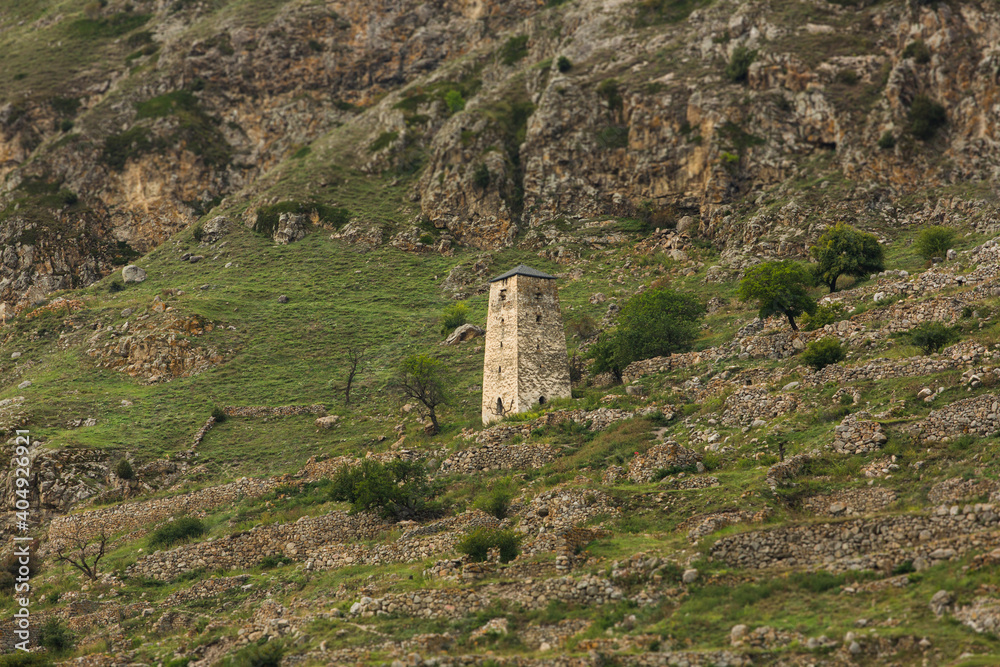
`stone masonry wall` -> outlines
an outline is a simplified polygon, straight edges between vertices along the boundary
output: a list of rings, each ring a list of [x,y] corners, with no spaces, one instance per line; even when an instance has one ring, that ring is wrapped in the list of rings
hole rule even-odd
[[[923,440],[931,442],[941,441],[952,437],[968,434],[983,436],[992,435],[1000,431],[1000,397],[990,394],[986,394],[954,402],[940,409],[932,411],[920,425],[920,433]]]
[[[863,569],[879,569],[887,563],[898,564],[904,560],[922,557],[929,561],[947,559],[968,548],[978,548],[999,542],[997,512],[992,504],[982,504],[963,508],[942,506],[933,515],[906,515],[782,527],[726,536],[719,539],[711,550],[711,557],[735,567],[754,569],[777,567],[821,566],[830,570]]]

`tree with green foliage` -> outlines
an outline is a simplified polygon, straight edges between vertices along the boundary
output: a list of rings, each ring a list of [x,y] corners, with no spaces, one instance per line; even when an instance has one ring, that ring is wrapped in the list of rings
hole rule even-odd
[[[918,95],[913,101],[908,114],[908,131],[917,138],[925,141],[933,138],[939,128],[947,123],[947,113],[945,107],[939,103],[924,95]]]
[[[929,260],[935,257],[943,257],[954,242],[956,234],[954,230],[944,226],[937,225],[923,228],[919,233],[914,245],[917,252],[924,258]]]
[[[498,548],[500,562],[506,563],[516,558],[519,553],[520,536],[512,530],[506,530],[484,527],[478,527],[471,531],[458,542],[456,548],[459,552],[468,555],[473,562],[482,562],[487,560],[490,548]]]
[[[838,222],[824,232],[810,249],[810,255],[818,263],[813,267],[818,281],[829,287],[831,293],[836,291],[836,281],[842,274],[860,278],[884,270],[884,251],[877,238],[873,235],[859,230],[842,222]]]
[[[946,346],[958,340],[959,334],[954,328],[948,327],[940,322],[926,322],[919,325],[910,331],[908,336],[912,344],[921,348],[922,352],[926,355],[939,352]]]
[[[757,301],[759,309],[758,316],[762,319],[778,313],[785,315],[792,329],[799,330],[794,319],[803,313],[814,313],[818,304],[809,294],[807,289],[813,285],[813,274],[803,265],[797,262],[785,260],[765,262],[747,269],[738,289],[738,297],[745,302]]]
[[[596,361],[593,370],[598,373],[610,371],[620,381],[623,369],[633,361],[671,354],[689,349],[699,330],[699,323],[706,309],[695,297],[667,289],[650,289],[630,299],[622,308],[619,314],[616,329],[600,336],[588,355]]]
[[[441,361],[425,355],[411,355],[403,362],[396,380],[396,384],[403,395],[418,401],[428,410],[428,415],[432,424],[432,434],[441,430],[435,413],[438,406],[447,403],[448,395],[446,386],[444,366]]]
[[[333,478],[330,493],[331,500],[351,502],[353,512],[374,511],[386,519],[401,520],[421,517],[433,512],[432,501],[438,493],[438,488],[430,483],[425,466],[419,461],[407,461],[398,458],[385,463],[366,457],[358,466],[343,466]]]

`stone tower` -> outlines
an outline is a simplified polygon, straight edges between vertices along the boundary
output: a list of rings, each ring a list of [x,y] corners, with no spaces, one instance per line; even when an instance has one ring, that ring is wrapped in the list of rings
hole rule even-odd
[[[567,398],[572,396],[565,336],[554,277],[524,265],[519,266],[491,280],[485,346],[482,405],[482,420],[487,424],[505,415],[524,411],[555,398]]]

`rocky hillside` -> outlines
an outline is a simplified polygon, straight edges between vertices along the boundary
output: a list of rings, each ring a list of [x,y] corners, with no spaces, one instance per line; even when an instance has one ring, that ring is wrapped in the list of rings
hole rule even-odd
[[[1000,362],[1000,243],[995,177],[1000,8],[995,2],[727,2],[722,0],[395,2],[244,0],[100,1],[34,0],[0,8],[0,220],[4,244],[0,290],[0,426],[4,431],[2,531],[36,538],[30,596],[36,665],[217,665],[987,665],[1000,663]],[[441,325],[462,301],[470,324],[485,324],[487,280],[522,262],[556,275],[574,371],[573,397],[482,427],[482,339]],[[813,292],[826,309],[796,331],[737,299],[742,271],[763,258],[801,258],[828,224],[845,220],[878,236],[888,270]],[[618,385],[580,360],[628,299],[655,285],[697,296],[708,310],[692,351],[632,363]],[[352,505],[335,479],[379,464],[402,469],[419,482],[404,511],[386,514]],[[423,407],[399,394],[398,368],[411,353],[439,360],[448,390],[435,434]],[[9,547],[0,551],[0,644],[12,651],[15,629]],[[928,261],[913,243],[931,223],[953,229],[953,248]],[[837,340],[847,357],[819,369],[803,362],[803,350],[820,340]],[[915,344],[912,331],[933,321],[947,325],[950,338],[938,351]],[[28,492],[18,486],[17,429],[30,431]],[[507,540],[481,552],[465,547],[485,535]],[[18,526],[15,501],[28,495],[28,529]]]
[[[260,204],[294,201],[345,208],[352,224],[408,247],[444,230],[454,241],[484,249],[559,246],[561,233],[581,216],[638,215],[654,227],[671,227],[688,217],[687,227],[737,252],[798,253],[832,213],[873,226],[960,222],[987,229],[995,213],[996,122],[998,10],[993,2],[720,2],[649,0],[639,2],[373,3],[258,0],[76,3],[38,0],[0,11],[0,45],[5,57],[0,104],[4,303],[22,307],[57,289],[87,285],[205,215],[221,213],[252,221]]]

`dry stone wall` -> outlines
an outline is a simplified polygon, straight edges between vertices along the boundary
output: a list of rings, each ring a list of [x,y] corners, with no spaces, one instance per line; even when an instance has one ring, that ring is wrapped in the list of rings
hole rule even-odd
[[[668,471],[683,468],[696,468],[703,458],[702,454],[686,448],[672,441],[651,446],[646,453],[634,456],[629,462],[627,478],[635,483],[646,483],[652,481],[659,471],[664,470]]]
[[[256,566],[265,556],[283,556],[300,561],[309,550],[331,542],[346,542],[371,539],[384,532],[389,526],[370,513],[349,514],[342,512],[333,512],[320,517],[303,518],[292,524],[260,525],[246,532],[186,545],[167,551],[160,551],[144,557],[127,569],[130,576],[145,576],[161,580],[169,580],[182,573],[201,568],[249,569]]]
[[[866,412],[860,412],[847,416],[835,430],[835,436],[832,442],[832,449],[838,453],[851,454],[863,454],[877,451],[886,443],[888,439],[881,424],[870,419],[870,415]]]
[[[1000,397],[992,394],[985,394],[954,402],[938,410],[933,410],[919,426],[920,437],[924,440],[930,442],[946,441],[953,437],[969,434],[983,436],[992,435],[1000,431]]]
[[[982,504],[963,508],[942,506],[931,515],[904,515],[873,519],[853,519],[841,522],[788,526],[727,536],[719,539],[711,550],[711,557],[735,567],[754,569],[778,567],[821,567],[833,571],[852,569],[884,569],[887,563],[893,565],[920,557],[929,562],[947,560],[969,549],[979,549],[1000,542],[997,512],[992,504]]]
[[[53,520],[49,528],[49,541],[53,542],[78,537],[89,539],[98,536],[103,531],[110,535],[124,531],[134,531],[176,515],[204,516],[205,510],[236,502],[240,499],[258,497],[272,491],[279,483],[276,478],[266,479],[243,478],[237,481],[167,498],[125,503],[118,505],[60,517]]]
[[[758,387],[753,386],[737,388],[726,398],[720,421],[727,426],[748,426],[757,419],[770,420],[787,413],[793,412],[797,409],[799,402],[797,397],[791,394],[771,394],[766,387]]]
[[[527,444],[515,445],[489,444],[482,447],[459,451],[443,461],[439,469],[440,474],[474,474],[481,471],[498,470],[519,470],[539,468],[556,459],[556,451],[549,444]]]

